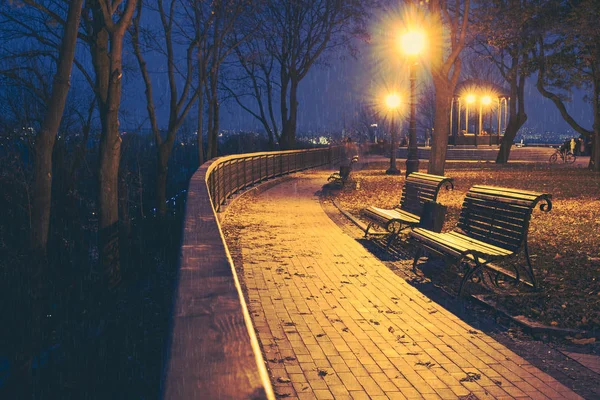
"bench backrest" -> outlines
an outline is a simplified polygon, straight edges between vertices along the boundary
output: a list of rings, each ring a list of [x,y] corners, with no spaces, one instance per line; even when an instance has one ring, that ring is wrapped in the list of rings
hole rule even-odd
[[[514,252],[519,250],[526,238],[531,214],[537,203],[542,200],[546,202],[539,206],[542,211],[550,211],[552,206],[551,195],[516,189],[477,185],[472,187],[468,192],[463,203],[458,226],[467,236]]]
[[[416,215],[421,215],[424,203],[427,201],[436,201],[440,189],[443,185],[448,189],[453,188],[453,179],[448,177],[421,173],[411,173],[406,179],[402,192],[399,208]]]

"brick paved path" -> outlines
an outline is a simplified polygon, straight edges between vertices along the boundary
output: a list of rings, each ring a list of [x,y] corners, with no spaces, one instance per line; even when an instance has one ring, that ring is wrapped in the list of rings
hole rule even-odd
[[[485,334],[476,330],[420,293],[396,275],[327,217],[316,194],[326,180],[325,172],[309,172],[271,188],[257,196],[241,197],[226,220],[225,226],[239,226],[238,235],[250,310],[264,350],[276,392],[282,397],[305,399],[368,399],[441,398],[445,399],[526,398],[581,398],[573,392]]]

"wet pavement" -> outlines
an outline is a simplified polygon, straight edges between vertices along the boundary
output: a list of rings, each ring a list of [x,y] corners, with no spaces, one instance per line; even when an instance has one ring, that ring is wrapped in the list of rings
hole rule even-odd
[[[225,228],[236,230],[235,257],[242,265],[241,274],[250,310],[278,397],[305,399],[377,399],[432,398],[440,399],[532,398],[537,399],[582,398],[568,388],[480,330],[473,327],[454,314],[424,295],[397,275],[328,217],[319,202],[319,193],[329,173],[321,170],[298,174],[255,195],[243,196],[237,200],[236,212],[225,216]]]

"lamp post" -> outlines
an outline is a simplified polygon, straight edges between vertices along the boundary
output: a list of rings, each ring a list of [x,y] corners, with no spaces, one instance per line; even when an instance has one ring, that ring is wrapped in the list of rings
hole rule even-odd
[[[391,119],[390,131],[391,129],[391,139],[390,162],[390,166],[388,170],[386,170],[386,174],[391,175],[399,175],[401,171],[397,169],[396,162],[397,143],[396,140],[396,131],[394,125],[394,120],[396,115],[396,112],[400,105],[400,99],[399,95],[395,93],[390,93],[392,94],[387,95],[385,100],[385,104],[389,111],[391,116],[390,121]]]
[[[475,102],[475,95],[473,94],[469,94],[465,97],[466,102],[466,106],[465,129],[467,135],[469,132],[469,105]]]
[[[418,149],[416,135],[416,68],[418,64],[418,56],[422,51],[425,45],[425,34],[420,31],[410,31],[401,36],[401,43],[402,49],[409,59],[410,100],[409,140],[407,160],[406,161],[406,176],[414,172],[418,172],[419,163],[418,154]]]
[[[476,98],[474,94],[469,94],[465,96],[466,106],[466,112],[465,120],[466,130],[465,134],[468,135],[469,133],[469,105],[474,103]],[[477,146],[477,138],[476,136],[474,137],[475,141],[475,146]],[[464,142],[467,143],[469,142]]]
[[[485,95],[480,98],[479,120],[479,131],[477,132],[481,134],[483,126],[482,127],[483,115],[482,117],[483,111],[483,105],[487,106],[492,103],[490,102],[492,101],[490,96]],[[490,146],[491,144],[491,134],[490,136]]]

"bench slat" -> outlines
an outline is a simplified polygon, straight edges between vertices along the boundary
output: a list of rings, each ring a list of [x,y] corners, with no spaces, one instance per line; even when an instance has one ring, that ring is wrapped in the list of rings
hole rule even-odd
[[[486,241],[496,246],[497,246],[514,250],[519,248],[522,242],[524,235],[521,237],[511,237],[503,235],[497,231],[491,232],[488,230],[481,229],[478,227],[472,226],[467,229],[463,231],[469,236],[482,241]]]
[[[424,181],[434,182],[438,184],[447,180],[448,180],[448,178],[444,176],[434,175],[422,173],[414,172],[409,175],[409,178],[412,179]]]
[[[364,215],[372,219],[376,219],[380,220],[384,225],[391,220],[400,220],[409,223],[419,223],[419,216],[410,213],[398,208],[392,209],[383,209],[371,206],[363,210],[363,215]]]
[[[415,228],[410,234],[411,238],[416,240],[430,249],[442,255],[447,255],[458,259],[465,252],[470,250],[481,253],[490,259],[502,258],[512,254],[512,252],[502,249],[504,251],[495,251],[490,249],[486,243],[480,242],[462,240],[453,236],[448,233],[436,233],[420,228]],[[480,257],[477,259],[481,263],[488,261]],[[474,261],[474,257],[469,255],[468,258]],[[435,236],[430,235],[435,233]]]
[[[490,215],[493,214],[517,221],[521,221],[526,219],[527,215],[529,215],[529,209],[521,206],[513,206],[503,203],[487,202],[478,199],[466,198],[463,203],[461,211],[465,210],[472,214]]]
[[[413,230],[415,234],[427,239],[441,242],[443,244],[447,247],[463,252],[469,250],[474,250],[486,254],[494,256],[504,256],[512,254],[512,251],[499,247],[491,246],[487,243],[479,241],[464,235],[458,234],[456,232],[444,233],[437,233],[421,228],[416,228]]]
[[[490,218],[486,219],[481,217],[476,220],[470,219],[469,221],[465,221],[464,217],[460,217],[458,227],[465,226],[473,225],[483,229],[488,229],[492,227],[499,229],[504,232],[509,236],[520,236],[522,232],[521,226],[505,223],[501,221],[495,220]]]
[[[483,185],[476,185],[471,188],[470,192],[471,191],[475,192],[482,191],[490,191],[499,192],[505,195],[509,194],[520,195],[518,196],[528,195],[534,200],[538,198],[544,194],[536,192],[524,190],[511,188],[498,187]]]
[[[493,202],[499,204],[506,204],[517,205],[525,207],[529,207],[532,205],[533,201],[526,199],[515,198],[509,197],[504,197],[497,195],[490,194],[484,193],[472,192],[468,192],[467,197],[478,199],[481,199]]]
[[[476,240],[468,236],[455,231],[448,232],[448,234],[466,242],[472,242],[489,249],[489,251],[494,251],[501,254],[511,254],[512,251],[502,247],[495,246],[491,244],[480,241],[476,241]]]

